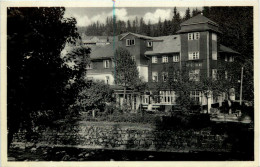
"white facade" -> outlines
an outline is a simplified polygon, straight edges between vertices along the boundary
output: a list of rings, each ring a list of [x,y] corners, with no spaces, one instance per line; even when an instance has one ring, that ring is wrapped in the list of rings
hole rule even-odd
[[[139,77],[143,79],[144,82],[148,82],[148,65],[138,65],[137,68],[139,73]]]
[[[90,73],[92,74],[87,74],[87,80],[100,81],[104,81],[105,84],[114,85],[114,76],[110,73],[107,74],[103,73],[102,74],[98,73]]]

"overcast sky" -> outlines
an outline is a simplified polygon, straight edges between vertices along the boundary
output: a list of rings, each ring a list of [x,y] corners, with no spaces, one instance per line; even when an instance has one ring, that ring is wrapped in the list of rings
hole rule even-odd
[[[149,19],[152,24],[158,22],[158,21],[160,17],[163,22],[166,18],[168,20],[172,19],[173,13],[173,7],[169,8],[141,7],[126,7],[122,8],[116,8],[115,13],[117,17],[117,19],[124,20],[122,21],[132,20],[137,16],[138,18],[143,17],[145,23],[148,23]],[[111,7],[83,7],[81,8],[66,8],[65,15],[65,17],[75,17],[77,20],[77,26],[85,26],[89,25],[94,22],[98,21],[101,23],[105,23],[107,16],[111,17],[113,8]],[[182,17],[183,15],[184,17],[185,11],[187,7],[177,7],[177,9],[181,15]],[[196,7],[190,7],[191,11]],[[196,8],[201,9],[201,6]]]

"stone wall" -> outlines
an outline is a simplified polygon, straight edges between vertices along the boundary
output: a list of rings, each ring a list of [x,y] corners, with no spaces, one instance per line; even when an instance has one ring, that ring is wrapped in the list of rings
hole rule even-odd
[[[212,134],[210,129],[198,130],[160,130],[155,127],[150,126],[146,127],[142,126],[134,126],[111,123],[107,124],[103,123],[97,123],[93,124],[89,123],[79,123],[75,125],[69,125],[69,124],[57,126],[54,128],[36,128],[31,135],[30,142],[40,146],[44,145],[56,147],[67,147],[90,148],[115,149],[140,150],[163,151],[179,152],[194,151],[229,151],[232,147],[226,142],[227,136],[225,135]],[[24,143],[26,142],[26,132],[21,131],[14,136],[13,144]]]

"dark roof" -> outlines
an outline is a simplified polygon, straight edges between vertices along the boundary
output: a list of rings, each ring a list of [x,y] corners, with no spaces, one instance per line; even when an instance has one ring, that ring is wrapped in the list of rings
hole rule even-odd
[[[220,44],[220,48],[219,52],[226,53],[228,53],[241,54],[237,52],[228,47],[224,46],[225,45]]]
[[[113,44],[109,44],[105,45],[95,45],[90,47],[91,49],[90,58],[93,60],[98,59],[102,59],[111,58],[115,55],[114,54]]]
[[[151,51],[147,51],[146,50],[145,55],[149,55],[162,54],[173,53],[180,52],[181,50],[181,48],[180,35],[169,35],[171,36],[167,36],[153,37],[157,40],[163,40],[160,42],[153,42],[153,50]]]
[[[218,26],[218,24],[204,16],[201,14],[199,14],[187,20],[180,24],[181,26],[186,25],[197,24],[204,23],[208,23],[212,24],[216,26]]]

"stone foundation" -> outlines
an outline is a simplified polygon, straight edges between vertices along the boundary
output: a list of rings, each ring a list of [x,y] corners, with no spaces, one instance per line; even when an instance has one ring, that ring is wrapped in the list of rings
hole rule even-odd
[[[106,124],[100,123],[90,124],[92,123],[84,124],[80,123],[76,125],[64,125],[53,128],[35,129],[28,143],[33,143],[38,146],[65,147],[91,148],[112,149],[137,150],[166,151],[175,152],[198,151],[218,151],[225,152],[230,150],[231,148],[230,144],[226,143],[227,136],[224,135],[212,134],[210,129],[206,129],[198,131],[194,130],[160,130],[153,127],[132,126],[117,124]],[[21,131],[14,136],[13,145],[16,145],[27,142],[25,136],[26,132]]]

